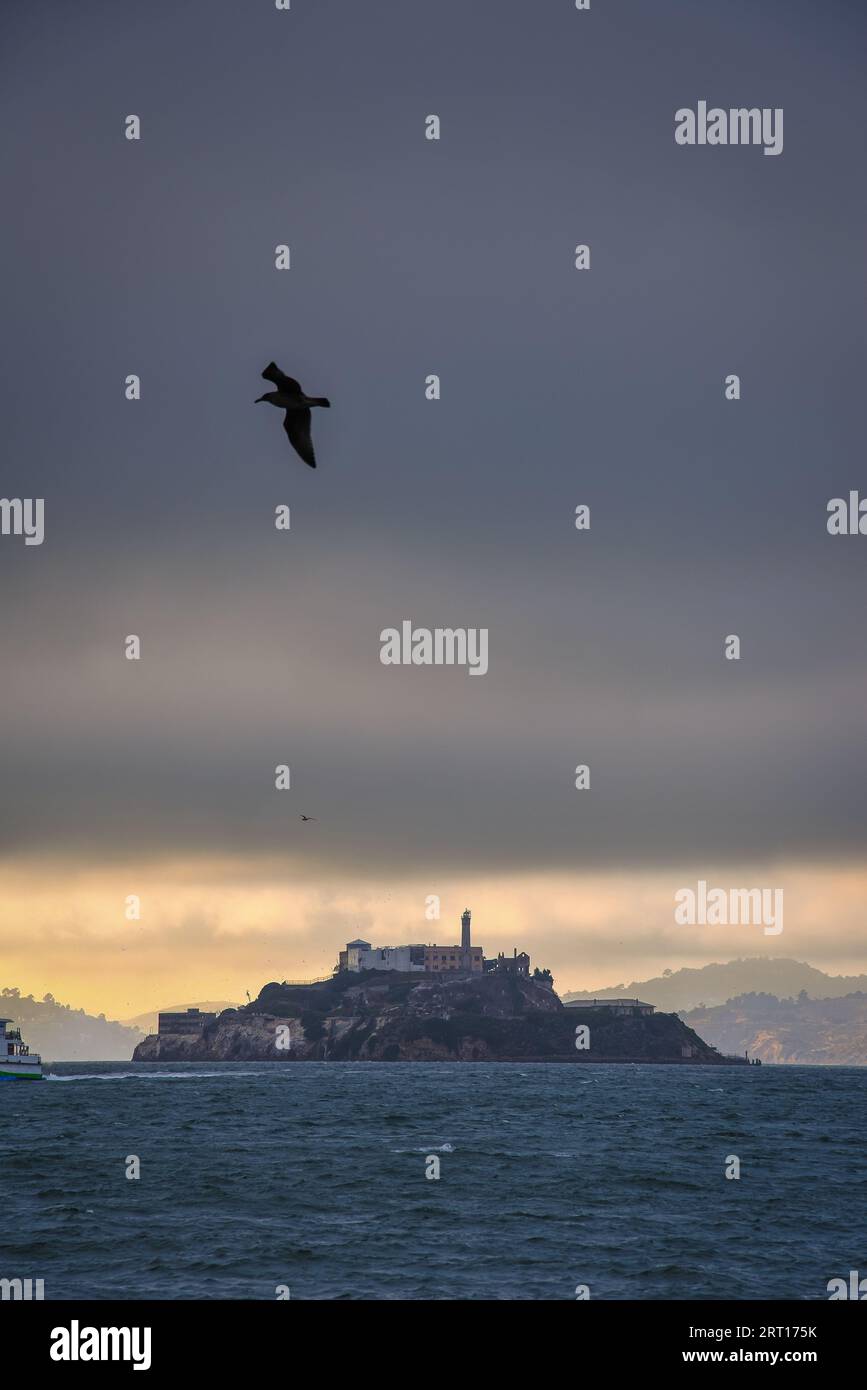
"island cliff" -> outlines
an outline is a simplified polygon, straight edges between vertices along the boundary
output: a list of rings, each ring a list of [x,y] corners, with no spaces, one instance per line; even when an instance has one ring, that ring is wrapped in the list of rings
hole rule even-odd
[[[609,1010],[565,1007],[549,984],[497,970],[480,976],[436,976],[372,971],[342,972],[330,980],[308,985],[269,983],[248,1006],[226,1010],[196,1033],[150,1035],[134,1049],[133,1061],[508,1061],[725,1063],[741,1059],[725,1058],[674,1015],[614,1016]],[[576,1027],[584,1023],[589,1029],[589,1048],[576,1049]]]

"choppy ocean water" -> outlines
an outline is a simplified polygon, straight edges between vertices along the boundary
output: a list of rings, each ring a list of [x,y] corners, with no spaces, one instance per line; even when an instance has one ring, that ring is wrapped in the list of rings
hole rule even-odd
[[[743,1068],[580,1064],[52,1064],[46,1083],[0,1085],[0,1178],[3,1206],[0,1277],[44,1278],[46,1298],[274,1299],[281,1284],[297,1299],[572,1299],[580,1283],[599,1299],[826,1299],[828,1279],[867,1268],[867,1068]],[[740,1180],[723,1176],[729,1154],[740,1157]],[[425,1178],[429,1154],[440,1159],[440,1180]],[[125,1177],[130,1155],[140,1159],[140,1179]]]

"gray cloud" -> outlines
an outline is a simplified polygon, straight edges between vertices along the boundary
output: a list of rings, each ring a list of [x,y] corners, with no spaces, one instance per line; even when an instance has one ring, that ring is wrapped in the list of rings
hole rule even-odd
[[[859,854],[865,820],[863,566],[858,539],[833,541],[824,533],[825,502],[863,479],[860,183],[865,106],[858,60],[865,18],[847,4],[814,5],[726,5],[717,17],[674,2],[577,15],[564,6],[441,4],[423,27],[410,6],[330,3],[286,17],[227,4],[151,5],[133,21],[108,3],[18,9],[0,99],[12,149],[3,372],[7,494],[46,497],[46,545],[0,541],[6,749],[0,842],[8,855],[38,849],[108,858],[134,851],[278,853],[310,870],[565,868],[706,857]],[[786,107],[786,151],[773,161],[752,150],[679,150],[673,143],[673,110],[700,98]],[[391,671],[378,665],[378,630],[400,621],[490,627],[490,673],[477,681],[456,670]],[[274,414],[252,407],[269,357],[335,403],[317,422],[318,474],[296,468]],[[293,506],[293,532],[280,537],[268,522],[277,502]],[[592,531],[578,537],[570,521],[578,501],[592,505]],[[274,763],[292,764],[293,793],[272,790]],[[143,636],[144,661],[122,660],[125,633]],[[421,138],[428,110],[443,116],[440,145]],[[741,665],[721,659],[727,632],[743,637]],[[591,274],[572,269],[572,247],[591,242]],[[142,115],[142,143],[121,138],[126,112]],[[273,245],[291,243],[293,271],[273,270]],[[592,765],[592,793],[572,789],[576,762]],[[742,374],[743,401],[722,400],[727,372]],[[142,374],[143,401],[124,402],[123,377]],[[442,402],[423,400],[427,373],[442,374]],[[314,834],[299,838],[298,809],[322,816]]]
[[[66,590],[46,553],[46,580],[17,615],[17,659],[7,679],[7,804],[15,808],[3,834],[7,851],[36,847],[121,852],[255,852],[358,873],[499,866],[518,869],[664,861],[693,857],[857,852],[864,816],[863,675],[846,648],[851,612],[807,574],[737,576],[730,561],[692,573],[688,598],[677,564],[641,589],[600,548],[591,589],[574,582],[575,551],[528,569],[451,558],[447,573],[436,545],[415,545],[410,555],[381,532],[374,545],[317,554],[311,543],[270,536],[263,526],[253,572],[225,574],[213,587],[199,573],[209,560],[199,538],[186,548],[184,572],[136,573],[118,557],[111,593],[95,580]],[[486,625],[490,631],[490,671],[478,679],[457,668],[386,668],[379,663],[379,631],[407,616],[419,624]],[[722,660],[722,638],[731,629],[742,633],[745,657],[739,665]],[[126,662],[122,642],[128,631],[143,636],[142,662]],[[591,793],[574,791],[573,768],[580,761],[591,766]],[[292,792],[273,790],[274,767],[285,762],[292,767]],[[318,826],[298,827],[299,809],[321,817]]]

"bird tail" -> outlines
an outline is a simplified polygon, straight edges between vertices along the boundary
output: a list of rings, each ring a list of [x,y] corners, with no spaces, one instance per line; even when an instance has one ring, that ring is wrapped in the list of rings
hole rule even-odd
[[[309,398],[309,402],[311,405],[330,408],[330,400],[327,398]]]

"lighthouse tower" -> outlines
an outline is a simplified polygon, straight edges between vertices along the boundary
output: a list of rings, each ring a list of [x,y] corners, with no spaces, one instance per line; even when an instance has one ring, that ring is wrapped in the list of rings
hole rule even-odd
[[[465,909],[461,918],[461,958],[462,968],[467,971],[470,971],[472,967],[470,947],[471,949],[471,913],[470,909]]]

